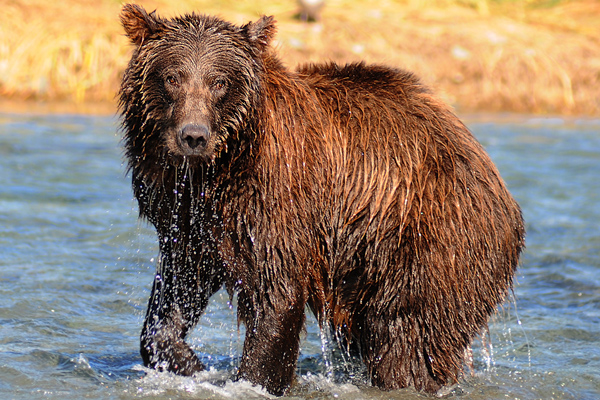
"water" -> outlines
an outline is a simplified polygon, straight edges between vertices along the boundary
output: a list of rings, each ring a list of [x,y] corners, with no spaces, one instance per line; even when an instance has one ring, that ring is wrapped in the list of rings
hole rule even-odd
[[[216,295],[190,342],[211,370],[189,379],[143,369],[138,351],[138,339],[157,257],[154,232],[145,224],[137,221],[137,211],[123,166],[116,119],[107,117],[0,115],[0,399],[63,399],[269,398],[260,388],[231,380],[240,356],[244,332],[236,323],[235,306],[222,291]],[[474,344],[475,371],[446,395],[455,399],[598,399],[600,393],[600,121],[522,118],[512,120],[494,116],[468,120],[471,128],[489,152],[524,211],[528,229],[527,244],[512,301],[502,307],[490,326],[489,345]],[[291,395],[295,398],[326,399],[413,399],[422,397],[410,389],[385,393],[364,385],[359,371],[353,378],[339,373],[341,360],[329,351],[321,353],[322,335],[311,317],[302,344],[298,384]]]

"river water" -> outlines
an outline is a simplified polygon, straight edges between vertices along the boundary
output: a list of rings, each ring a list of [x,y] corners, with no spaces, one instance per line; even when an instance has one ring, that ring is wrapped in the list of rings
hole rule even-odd
[[[137,220],[137,212],[123,164],[116,118],[106,117],[0,114],[0,399],[142,399],[269,398],[261,389],[232,379],[241,351],[244,330],[236,325],[235,306],[224,292],[218,293],[189,341],[210,370],[189,379],[143,369],[138,350],[138,338],[153,276],[157,251],[153,229]],[[490,324],[489,341],[474,344],[475,368],[460,384],[448,390],[446,397],[465,399],[600,399],[600,120],[497,116],[469,117],[467,123],[495,161],[509,187],[523,208],[528,230],[527,247],[518,274],[513,298],[500,308]],[[409,389],[385,393],[365,385],[360,373],[343,375],[328,351],[322,353],[323,341],[313,317],[308,319],[298,370],[298,383],[289,397],[301,399],[409,399],[426,398]]]

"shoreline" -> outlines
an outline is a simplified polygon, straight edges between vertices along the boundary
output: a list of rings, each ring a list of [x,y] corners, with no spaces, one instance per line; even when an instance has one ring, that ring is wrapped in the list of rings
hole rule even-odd
[[[600,2],[593,0],[557,0],[551,4],[541,0],[529,0],[518,5],[508,0],[410,0],[361,2],[354,0],[328,0],[318,23],[308,23],[297,20],[295,2],[291,0],[275,0],[267,4],[254,0],[240,3],[229,0],[137,0],[140,4],[166,18],[196,10],[217,15],[236,24],[243,24],[263,14],[276,16],[278,29],[273,45],[282,62],[292,69],[303,63],[334,61],[341,64],[359,61],[386,65],[412,71],[459,114],[484,113],[505,113],[591,117],[600,117]],[[17,1],[6,4],[0,17],[0,32],[6,44],[0,47],[0,109],[31,112],[117,115],[116,95],[132,49],[119,23],[120,4],[110,0],[98,0],[92,14],[87,1],[65,0],[59,3],[40,0]]]
[[[6,114],[15,114],[46,115],[52,114],[61,115],[75,115],[117,117],[118,113],[116,103],[97,101],[99,102],[86,102],[80,103],[64,101],[43,101],[15,99],[0,99],[0,112]]]
[[[0,115],[27,116],[75,116],[109,118],[119,121],[120,116],[117,109],[116,103],[104,102],[89,102],[76,104],[71,102],[45,102],[30,100],[6,100],[0,99]],[[508,111],[497,111],[475,110],[464,111],[451,107],[452,111],[458,116],[460,120],[468,126],[472,124],[492,122],[498,124],[558,125],[570,125],[579,124],[600,126],[600,115],[546,114]]]

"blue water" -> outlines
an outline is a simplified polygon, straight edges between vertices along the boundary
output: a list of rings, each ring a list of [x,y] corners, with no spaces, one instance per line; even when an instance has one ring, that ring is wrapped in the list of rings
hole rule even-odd
[[[157,248],[153,231],[145,223],[137,222],[137,210],[122,161],[116,119],[108,117],[58,116],[0,114],[0,399],[61,399],[268,398],[262,390],[232,379],[241,351],[244,330],[236,325],[235,306],[223,292],[216,295],[190,342],[210,369],[190,379],[143,369],[138,351],[138,338],[154,271]],[[600,399],[600,120],[486,116],[467,119],[468,125],[487,149],[523,209],[527,224],[527,249],[519,269],[513,297],[493,317],[488,341],[474,344],[475,369],[463,382],[449,390],[448,397],[466,399]],[[359,376],[344,378],[322,353],[322,341],[314,319],[309,319],[299,364],[299,380],[290,397],[318,399],[413,399],[422,397],[410,389],[385,393],[365,385]]]

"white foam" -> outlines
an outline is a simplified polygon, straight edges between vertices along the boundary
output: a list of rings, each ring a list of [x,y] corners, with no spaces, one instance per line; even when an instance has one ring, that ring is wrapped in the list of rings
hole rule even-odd
[[[200,398],[223,399],[238,398],[251,399],[270,399],[275,397],[266,392],[261,386],[253,385],[246,381],[233,381],[233,375],[228,371],[218,370],[212,367],[208,370],[197,373],[191,377],[183,377],[167,372],[161,372],[138,365],[134,369],[145,372],[145,376],[133,382],[136,386],[136,393],[139,395],[153,395],[151,396],[163,395],[167,392],[177,391],[190,393]]]

